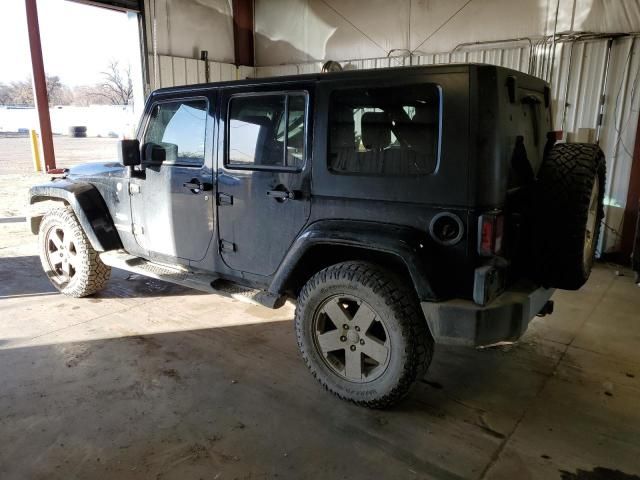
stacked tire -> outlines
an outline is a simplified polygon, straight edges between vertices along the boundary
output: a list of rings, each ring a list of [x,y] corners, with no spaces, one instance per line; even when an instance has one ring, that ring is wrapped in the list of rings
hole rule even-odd
[[[87,137],[87,127],[85,126],[70,126],[68,131],[70,137],[78,138],[82,138]]]

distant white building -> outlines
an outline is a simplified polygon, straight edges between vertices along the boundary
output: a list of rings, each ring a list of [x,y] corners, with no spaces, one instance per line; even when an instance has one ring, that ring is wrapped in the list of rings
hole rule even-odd
[[[92,105],[87,107],[73,106],[54,106],[50,108],[50,112],[53,134],[67,135],[70,126],[87,126],[87,136],[100,137],[108,137],[131,138],[135,135],[135,130],[137,126],[137,119],[134,113],[133,105],[124,106],[114,105]],[[0,132],[27,132],[31,129],[37,128],[37,119],[35,107],[0,106]]]

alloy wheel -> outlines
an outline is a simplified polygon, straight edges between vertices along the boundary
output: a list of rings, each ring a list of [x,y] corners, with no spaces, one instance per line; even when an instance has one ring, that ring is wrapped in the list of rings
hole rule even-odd
[[[65,228],[58,226],[54,226],[48,231],[45,237],[46,258],[54,279],[61,284],[69,283],[76,274],[78,258],[76,246],[70,233]]]
[[[333,296],[325,300],[316,311],[313,321],[313,329],[314,343],[324,362],[331,371],[351,382],[366,383],[374,380],[384,373],[391,357],[391,346],[387,328],[383,320],[368,303],[357,297],[345,294]]]
[[[599,178],[596,174],[590,197],[583,250],[583,264],[586,272],[590,269],[593,257],[595,247],[594,242],[597,237],[598,227],[597,223],[598,211],[599,189]]]

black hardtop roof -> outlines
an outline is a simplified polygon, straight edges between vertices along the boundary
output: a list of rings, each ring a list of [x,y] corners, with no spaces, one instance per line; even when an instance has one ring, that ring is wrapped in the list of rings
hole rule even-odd
[[[156,90],[151,94],[177,93],[210,88],[273,85],[304,82],[361,78],[370,78],[374,76],[378,78],[392,77],[398,74],[441,73],[455,73],[466,72],[473,67],[480,68],[484,67],[501,69],[514,72],[520,75],[528,75],[508,68],[486,64],[468,63],[464,64],[452,64],[405,66],[389,68],[346,70],[338,72],[319,73],[279,76],[207,83],[162,88]]]

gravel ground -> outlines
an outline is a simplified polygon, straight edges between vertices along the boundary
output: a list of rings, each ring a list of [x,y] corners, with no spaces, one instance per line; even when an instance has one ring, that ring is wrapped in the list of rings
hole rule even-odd
[[[57,168],[66,167],[91,161],[109,161],[117,158],[117,138],[75,138],[63,136],[54,136],[54,147]],[[34,172],[30,141],[29,136],[0,136],[0,175],[7,174],[28,174]]]
[[[25,217],[29,186],[39,183],[47,181],[50,177],[45,174],[37,174],[31,173],[29,174],[14,174],[0,175],[0,218],[17,217]]]

